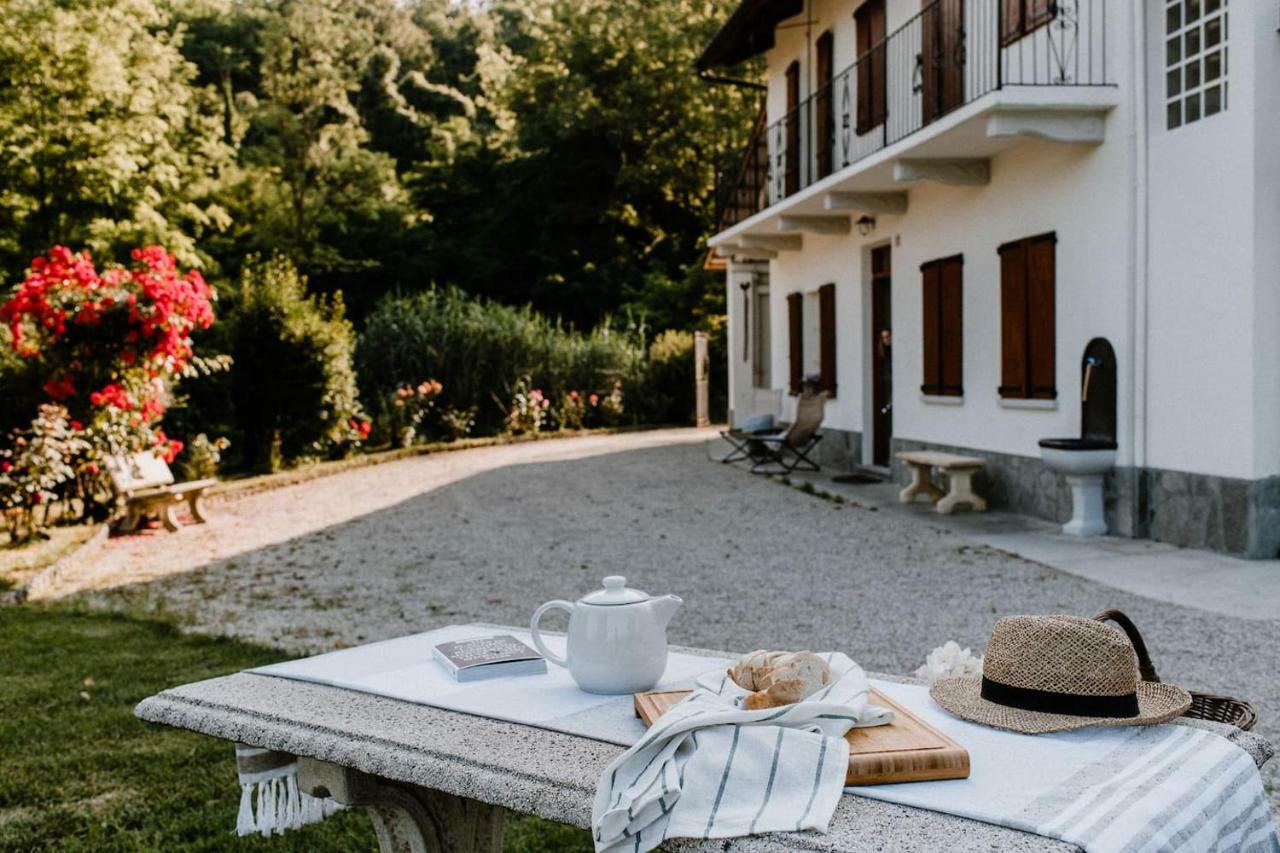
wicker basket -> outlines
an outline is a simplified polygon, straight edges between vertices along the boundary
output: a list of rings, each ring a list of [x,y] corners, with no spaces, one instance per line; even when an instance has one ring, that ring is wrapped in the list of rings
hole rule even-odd
[[[1191,707],[1183,716],[1230,724],[1244,730],[1250,730],[1258,720],[1257,707],[1246,701],[1233,697],[1190,691],[1192,699]],[[1145,681],[1156,682],[1160,681],[1140,632],[1127,615],[1119,610],[1107,609],[1097,614],[1094,618],[1099,621],[1110,621],[1116,623],[1128,635],[1137,655],[1141,678]]]

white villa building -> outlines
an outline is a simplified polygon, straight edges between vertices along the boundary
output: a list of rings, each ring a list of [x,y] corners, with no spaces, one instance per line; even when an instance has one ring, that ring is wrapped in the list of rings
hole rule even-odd
[[[1280,553],[1280,4],[1272,0],[837,0],[743,0],[697,61],[706,75],[748,77],[752,58],[766,66],[762,113],[710,243],[727,272],[731,422],[765,412],[788,420],[801,377],[818,374],[829,393],[821,446],[825,465],[895,473],[893,453],[921,447],[976,454],[989,460],[979,488],[994,505],[1065,522],[1072,510],[1066,480],[1040,462],[1040,438],[1090,436],[1114,439],[1119,457],[1106,482],[1106,516],[1112,532],[1267,559]],[[1082,417],[1086,379],[1092,403]]]

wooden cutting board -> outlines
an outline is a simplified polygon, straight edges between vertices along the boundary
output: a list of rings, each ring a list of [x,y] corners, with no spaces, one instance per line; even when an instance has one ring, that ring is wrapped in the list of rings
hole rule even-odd
[[[871,689],[870,703],[893,709],[896,718],[887,725],[852,729],[845,735],[850,747],[849,767],[846,776],[846,785],[867,785],[968,778],[970,770],[967,750],[882,693]],[[668,709],[686,696],[691,691],[659,691],[634,694],[635,713],[649,726]]]

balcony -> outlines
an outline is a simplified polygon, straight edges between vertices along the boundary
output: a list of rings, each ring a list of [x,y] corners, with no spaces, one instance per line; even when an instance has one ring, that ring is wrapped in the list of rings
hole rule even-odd
[[[1098,144],[1104,139],[1105,115],[1118,101],[1106,59],[1107,0],[1026,0],[1024,20],[1006,20],[1007,0],[935,0],[773,123],[759,121],[743,158],[737,181],[723,199],[718,232],[709,242],[722,255],[768,257],[797,243],[793,236],[767,237],[772,232],[848,230],[848,212],[899,213],[906,209],[905,183],[925,179],[962,184],[986,183],[989,157],[1029,136],[1073,144]]]

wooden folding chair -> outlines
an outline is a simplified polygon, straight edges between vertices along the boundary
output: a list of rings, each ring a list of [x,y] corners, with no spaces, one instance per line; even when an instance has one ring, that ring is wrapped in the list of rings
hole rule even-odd
[[[748,442],[748,455],[753,461],[751,472],[757,474],[788,474],[798,470],[805,471],[817,471],[821,468],[809,455],[815,448],[822,437],[818,430],[823,420],[826,395],[823,391],[805,391],[798,396],[795,420],[785,432],[776,435],[752,436]]]

